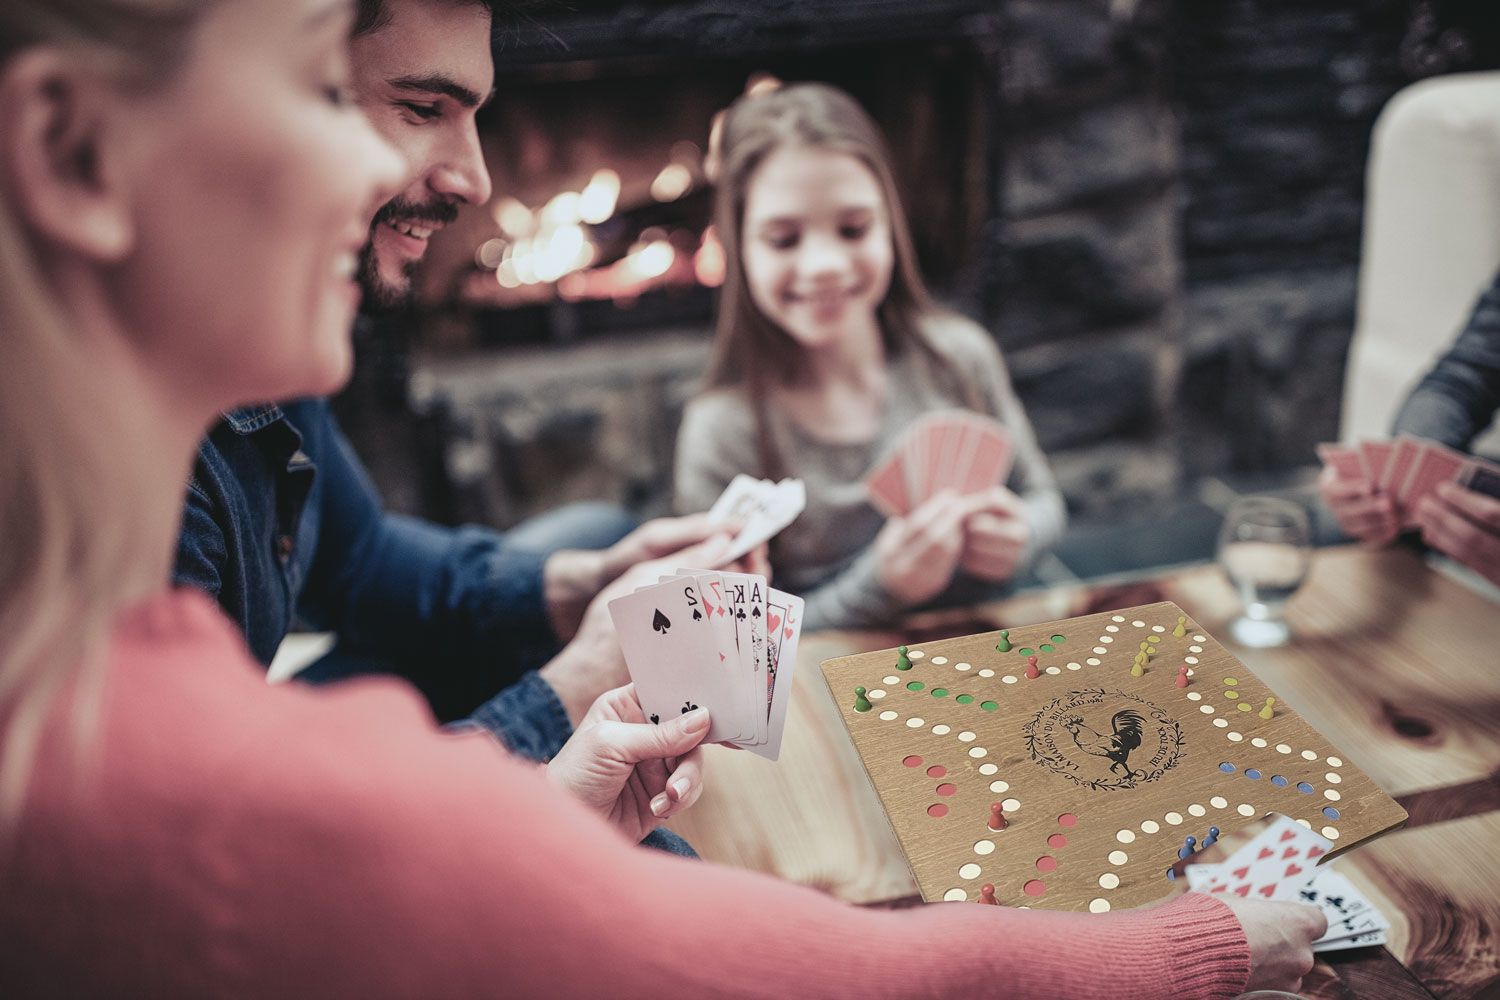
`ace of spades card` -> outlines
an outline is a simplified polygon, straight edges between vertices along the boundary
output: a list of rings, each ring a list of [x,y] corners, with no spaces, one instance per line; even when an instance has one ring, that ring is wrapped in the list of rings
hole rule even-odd
[[[721,649],[720,633],[707,614],[696,577],[673,578],[611,601],[608,607],[641,704],[650,722],[663,722],[701,706],[709,710],[711,722],[704,743],[755,739],[756,726],[732,649]]]

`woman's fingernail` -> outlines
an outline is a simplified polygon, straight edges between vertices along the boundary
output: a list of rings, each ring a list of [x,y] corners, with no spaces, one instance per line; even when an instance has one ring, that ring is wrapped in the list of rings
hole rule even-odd
[[[660,817],[667,811],[670,806],[670,800],[666,793],[660,793],[651,800],[650,805],[651,810],[654,816]]]
[[[684,778],[680,778],[673,782],[671,786],[675,794],[679,801],[683,799],[688,793],[690,788],[690,783],[688,779]]]
[[[695,708],[694,710],[682,716],[680,723],[685,733],[694,733],[707,728],[709,723],[709,714],[707,709],[701,708]]]

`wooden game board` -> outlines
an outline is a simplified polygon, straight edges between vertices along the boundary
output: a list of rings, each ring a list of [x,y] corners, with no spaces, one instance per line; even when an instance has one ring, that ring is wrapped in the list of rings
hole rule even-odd
[[[998,652],[999,631],[909,646],[910,670],[897,670],[897,649],[829,659],[821,669],[926,900],[975,900],[988,882],[1000,904],[1101,912],[1155,900],[1172,889],[1167,875],[1189,835],[1201,842],[1214,825],[1225,835],[1272,811],[1289,815],[1335,843],[1331,856],[1405,822],[1406,812],[1279,698],[1268,720],[1259,715],[1273,691],[1188,618],[1181,638],[1174,635],[1182,610],[1166,602],[1009,630],[1010,652]],[[1153,635],[1155,651],[1140,678],[1130,674],[1136,652]],[[999,833],[989,830],[992,803],[1001,802],[1009,825]],[[855,686],[866,687],[870,710],[856,711]],[[1039,677],[1027,679],[1028,655],[1038,656]],[[1191,670],[1185,689],[1176,684],[1183,663]]]

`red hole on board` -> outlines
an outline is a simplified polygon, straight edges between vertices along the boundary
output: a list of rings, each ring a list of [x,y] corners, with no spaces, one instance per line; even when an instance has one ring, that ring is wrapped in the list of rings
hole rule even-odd
[[[927,808],[928,815],[935,818],[940,818],[948,814],[948,805],[941,803],[934,803]]]
[[[941,765],[934,765],[929,767],[926,773],[930,778],[941,778],[945,776],[947,770]]]
[[[956,785],[949,783],[944,783],[937,786],[936,793],[941,796],[950,796],[956,793]]]
[[[1051,856],[1042,856],[1036,860],[1035,866],[1038,871],[1044,873],[1048,873],[1057,870],[1057,860]]]
[[[1058,824],[1064,827],[1070,828],[1076,825],[1077,821],[1076,815],[1069,813],[1064,813],[1058,817]]]
[[[911,755],[903,758],[903,764],[908,767],[919,767],[923,762],[923,758],[918,755]]]
[[[1055,849],[1064,848],[1067,844],[1067,838],[1061,834],[1053,834],[1048,839],[1049,846]]]
[[[1023,892],[1027,895],[1037,897],[1044,895],[1046,891],[1046,885],[1040,880],[1030,880],[1023,885]]]

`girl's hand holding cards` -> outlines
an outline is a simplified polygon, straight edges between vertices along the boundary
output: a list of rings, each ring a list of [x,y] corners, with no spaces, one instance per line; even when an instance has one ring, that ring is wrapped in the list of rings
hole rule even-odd
[[[874,545],[878,581],[890,596],[909,605],[924,603],[942,593],[952,580],[964,551],[964,521],[975,509],[975,499],[945,489],[919,505],[908,515],[889,518],[877,536]]]
[[[575,732],[546,768],[548,779],[608,819],[635,843],[666,819],[690,807],[701,794],[703,783],[702,753],[698,748],[709,728],[709,713],[704,708],[679,716],[662,725],[650,725],[631,684],[602,694],[580,723]]]
[[[975,497],[975,508],[964,522],[964,544],[959,566],[970,576],[993,583],[1004,583],[1014,576],[1026,547],[1032,538],[1032,530],[1026,519],[1026,511],[1019,497],[1004,486],[996,486]]]

